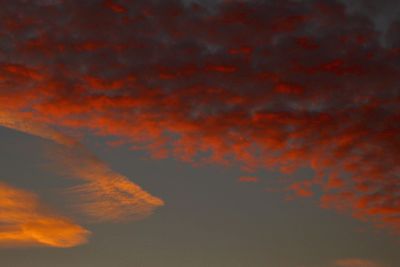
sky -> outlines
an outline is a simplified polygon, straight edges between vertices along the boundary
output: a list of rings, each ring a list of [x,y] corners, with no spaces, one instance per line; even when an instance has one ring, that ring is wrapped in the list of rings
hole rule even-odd
[[[400,1],[341,0],[222,0],[218,1],[182,0],[83,0],[0,0],[0,261],[2,266],[19,267],[73,266],[170,267],[400,267],[400,125]]]

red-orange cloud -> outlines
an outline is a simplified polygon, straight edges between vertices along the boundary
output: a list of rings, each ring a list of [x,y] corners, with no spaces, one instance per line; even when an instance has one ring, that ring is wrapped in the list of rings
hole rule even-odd
[[[110,136],[134,149],[148,150],[155,158],[172,156],[187,161],[238,164],[248,171],[266,167],[289,174],[303,167],[311,167],[316,175],[304,181],[296,180],[287,185],[287,190],[309,198],[317,190],[322,192],[321,206],[337,210],[386,228],[400,230],[399,141],[400,93],[399,23],[394,21],[387,32],[378,31],[369,17],[349,14],[343,5],[335,1],[224,1],[212,6],[153,0],[148,1],[93,1],[86,3],[64,1],[44,9],[32,1],[21,6],[12,2],[5,2],[0,13],[5,22],[0,30],[6,45],[0,46],[0,105],[11,112],[24,112],[37,122],[64,129],[87,130],[94,134]]]

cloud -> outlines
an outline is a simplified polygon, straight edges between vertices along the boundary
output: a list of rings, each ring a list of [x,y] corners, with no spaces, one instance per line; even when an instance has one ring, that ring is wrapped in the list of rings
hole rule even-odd
[[[399,138],[399,102],[400,48],[398,40],[399,21],[391,21],[386,32],[377,28],[369,15],[348,13],[345,5],[335,1],[224,1],[208,6],[174,0],[164,1],[94,1],[64,2],[44,8],[34,2],[15,1],[3,3],[0,13],[5,22],[0,29],[0,35],[4,37],[0,49],[0,105],[11,112],[29,114],[31,120],[61,130],[72,130],[113,137],[116,144],[124,144],[134,149],[146,150],[155,157],[175,157],[184,161],[238,165],[248,171],[266,168],[288,174],[305,167],[311,167],[316,175],[307,179],[290,181],[283,190],[305,197],[314,196],[315,189],[322,193],[321,206],[350,214],[354,217],[400,233]],[[97,192],[109,187],[107,183],[92,190]],[[101,167],[101,176],[110,170]],[[76,173],[87,173],[79,169]]]
[[[92,221],[123,221],[137,219],[141,219],[152,214],[153,210],[164,205],[163,200],[154,196],[147,192],[124,176],[115,172],[83,146],[75,146],[67,151],[65,147],[58,150],[53,150],[52,157],[59,166],[59,170],[65,175],[76,178],[85,182],[84,184],[76,186],[67,190],[68,194],[72,194],[71,198],[74,202],[74,206],[87,218]]]
[[[74,193],[75,207],[91,220],[98,221],[114,221],[143,218],[151,214],[154,209],[164,204],[162,200],[153,196],[145,191],[139,186],[130,181],[128,178],[115,172],[77,141],[55,130],[43,123],[35,122],[24,113],[13,113],[8,111],[0,110],[0,125],[6,127],[51,140],[61,145],[62,149],[54,150],[59,153],[53,155],[53,159],[58,159],[60,164],[58,164],[62,173],[84,181],[85,184],[77,186],[68,192]]]
[[[0,246],[27,246],[38,245],[43,246],[58,247],[62,248],[71,247],[86,243],[90,232],[82,227],[76,224],[69,219],[65,218],[46,210],[34,194],[2,183],[0,183]]]
[[[340,267],[383,267],[383,265],[379,263],[370,260],[354,258],[350,258],[348,259],[342,259],[338,260],[335,262],[335,266]]]
[[[72,146],[76,145],[76,141],[73,139],[63,134],[52,129],[44,124],[31,122],[31,120],[28,114],[12,112],[5,110],[0,109],[0,125],[4,127],[12,129],[25,133],[41,137],[41,138],[48,139],[60,144],[68,146]]]

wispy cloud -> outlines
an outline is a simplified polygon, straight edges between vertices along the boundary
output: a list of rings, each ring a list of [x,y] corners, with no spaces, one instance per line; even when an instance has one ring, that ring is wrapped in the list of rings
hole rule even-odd
[[[151,214],[154,209],[164,204],[162,200],[150,194],[124,176],[115,172],[77,141],[55,130],[43,123],[35,122],[24,113],[14,113],[4,110],[0,112],[0,125],[51,140],[63,146],[54,158],[60,161],[58,165],[61,172],[72,176],[77,179],[83,180],[85,184],[73,188],[67,191],[74,194],[74,198],[75,207],[91,220],[96,221],[114,221],[143,218]]]
[[[31,114],[8,111],[4,109],[0,109],[0,126],[6,127],[12,129],[29,134],[41,137],[45,139],[48,139],[60,144],[68,146],[72,146],[76,145],[76,141],[59,132],[56,131],[42,123],[38,123],[32,122]]]
[[[120,221],[144,218],[149,215],[157,208],[164,205],[163,200],[154,196],[147,192],[124,176],[114,171],[84,147],[79,145],[67,150],[64,148],[53,154],[53,158],[58,163],[59,169],[63,174],[85,181],[83,185],[76,186],[67,190],[68,193],[73,195],[72,199],[76,208],[84,215],[92,221]]]
[[[29,246],[36,245],[56,247],[71,247],[86,243],[90,232],[81,226],[66,218],[58,215],[46,209],[35,194],[1,183],[0,184],[0,246]]]

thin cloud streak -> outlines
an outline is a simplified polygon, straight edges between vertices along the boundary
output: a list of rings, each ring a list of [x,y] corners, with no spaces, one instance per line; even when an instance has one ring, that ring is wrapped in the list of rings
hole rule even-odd
[[[55,149],[52,154],[55,161],[59,167],[61,173],[70,177],[75,177],[86,182],[82,185],[76,186],[67,190],[67,194],[71,194],[70,199],[73,200],[74,206],[87,218],[91,221],[121,221],[142,219],[152,214],[155,209],[164,205],[164,201],[150,194],[124,176],[115,172],[83,146],[76,146],[68,150],[63,149],[59,150]]]
[[[20,113],[12,112],[5,110],[0,109],[0,126],[16,130],[24,133],[37,136],[42,138],[51,140],[59,144],[68,146],[72,146],[76,145],[76,141],[70,138],[65,135],[58,132],[43,124],[37,123],[32,123],[29,114]]]

